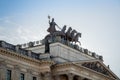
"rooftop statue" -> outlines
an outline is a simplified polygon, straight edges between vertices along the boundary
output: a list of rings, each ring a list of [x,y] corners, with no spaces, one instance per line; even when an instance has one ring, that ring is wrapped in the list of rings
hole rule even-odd
[[[53,17],[51,23],[50,20],[50,16],[48,16],[49,22],[49,28],[46,30],[51,34],[49,34],[44,38],[47,39],[52,38],[52,39],[57,36],[65,37],[65,35],[66,25],[64,25],[62,29],[54,22],[54,18]],[[57,30],[56,30],[56,25],[60,30],[61,31]]]
[[[65,35],[66,25],[64,25],[62,29],[60,30],[62,31],[56,31],[49,34],[45,37],[45,39],[49,39],[53,38],[57,36],[62,36],[60,37],[65,38],[66,34]]]
[[[65,37],[65,35],[66,25],[64,25],[62,29],[60,30],[62,31],[57,31],[53,33],[53,36],[58,36]]]
[[[73,38],[76,32],[77,34],[77,31],[76,30],[72,30],[70,37]]]
[[[66,38],[68,41],[71,34],[72,29],[73,28],[69,27],[66,33]]]
[[[72,43],[74,40],[75,44],[76,42],[80,42],[79,43],[81,46],[81,42],[79,41],[79,37],[81,37],[81,33],[77,33],[72,39]]]
[[[67,31],[65,31],[66,29],[66,25],[64,25],[62,29],[54,22],[54,18],[53,17],[51,22],[50,20],[50,16],[48,16],[49,22],[49,28],[46,30],[51,34],[46,35],[45,38],[46,39],[49,41],[50,39],[51,41],[52,39],[53,43],[57,36],[58,36],[63,40],[66,42],[67,41],[76,42],[74,43],[78,42],[80,41],[78,41],[81,36],[81,33],[79,33],[75,30],[73,28],[73,31],[71,27],[69,27]],[[60,29],[61,30],[56,30],[56,26]]]
[[[47,39],[45,41],[45,53],[49,53],[50,52],[49,43]]]
[[[55,27],[56,26],[61,29],[54,21],[54,19],[53,17],[51,23],[50,20],[50,16],[48,16],[49,22],[49,28],[47,29],[48,33],[49,31],[51,35],[52,34],[57,31]]]

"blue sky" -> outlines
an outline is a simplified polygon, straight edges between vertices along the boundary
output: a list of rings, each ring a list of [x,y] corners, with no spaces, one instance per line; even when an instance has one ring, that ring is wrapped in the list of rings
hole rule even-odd
[[[82,44],[82,47],[86,48],[91,51],[95,52],[100,55],[103,55],[104,59],[104,63],[107,65],[110,65],[110,69],[116,74],[120,77],[120,67],[119,63],[120,59],[120,49],[119,51],[120,43],[120,16],[120,0],[0,0],[0,39],[14,44],[25,43],[31,41],[39,40],[43,39],[46,34],[48,34],[46,30],[47,30],[48,26],[48,18],[47,20],[48,13],[51,17],[55,17],[55,21],[61,28],[65,23],[68,27],[70,26],[78,31],[82,33],[82,37],[80,40]]]

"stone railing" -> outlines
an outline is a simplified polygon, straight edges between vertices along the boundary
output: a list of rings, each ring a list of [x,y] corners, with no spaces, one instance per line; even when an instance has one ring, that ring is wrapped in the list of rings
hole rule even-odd
[[[50,39],[49,42],[50,43],[60,42],[61,43],[68,46],[81,52],[85,54],[93,57],[102,61],[103,61],[103,56],[99,55],[94,52],[92,52],[87,49],[85,49],[81,47],[77,44],[73,43],[69,41],[67,41],[58,36],[58,38],[57,36],[54,40]],[[45,44],[44,41],[45,43],[44,39],[42,40],[41,40],[30,42],[23,44],[20,45],[22,49],[23,48],[27,48],[37,46],[44,45]]]
[[[94,52],[92,52],[87,49],[85,49],[79,46],[79,45],[69,41],[66,41],[58,36],[58,38],[57,36],[54,40],[50,40],[51,43],[59,42],[70,47],[79,51],[85,54],[93,57],[102,61],[103,61],[103,56],[99,55]],[[42,44],[44,44],[44,41],[44,40],[40,42],[43,42]]]
[[[36,59],[40,59],[39,58],[40,55],[29,50],[22,49],[21,46],[22,45],[16,45],[16,46],[8,43],[4,41],[0,41],[0,47],[10,51],[12,51],[23,55],[26,56]]]
[[[18,44],[22,47],[20,48],[27,48],[36,46],[41,45],[43,45],[44,41],[43,43],[43,40],[40,40],[36,41],[31,41],[27,43],[22,44]]]

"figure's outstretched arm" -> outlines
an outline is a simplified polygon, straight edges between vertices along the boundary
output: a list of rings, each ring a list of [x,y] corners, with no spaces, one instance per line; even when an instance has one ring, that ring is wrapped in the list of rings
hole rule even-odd
[[[56,24],[56,25],[61,31],[61,28]]]

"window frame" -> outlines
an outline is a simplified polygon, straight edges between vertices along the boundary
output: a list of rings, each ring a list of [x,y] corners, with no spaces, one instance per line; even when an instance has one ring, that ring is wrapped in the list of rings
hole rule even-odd
[[[12,70],[8,69],[6,71],[6,80],[12,80]]]
[[[24,73],[20,73],[20,80],[25,80],[25,74]]]
[[[38,77],[34,76],[33,75],[32,80],[37,80],[37,78]]]

